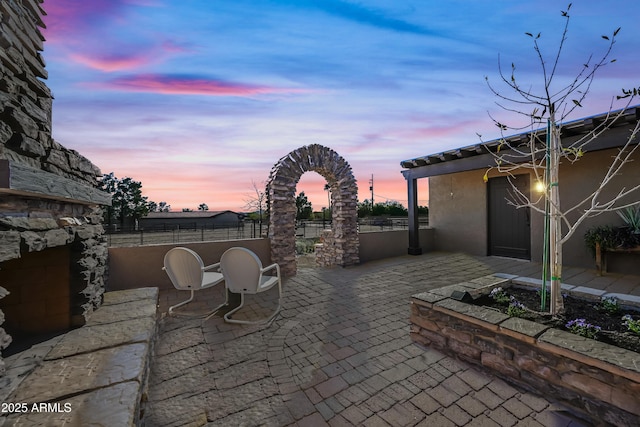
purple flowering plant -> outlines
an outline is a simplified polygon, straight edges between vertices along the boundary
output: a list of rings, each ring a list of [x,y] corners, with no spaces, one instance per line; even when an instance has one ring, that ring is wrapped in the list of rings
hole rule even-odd
[[[570,321],[566,323],[565,327],[571,332],[585,337],[595,339],[601,330],[601,326],[594,325],[588,322],[583,318],[578,318]]]
[[[598,309],[606,312],[610,314],[617,314],[620,310],[620,306],[616,297],[612,296],[607,296],[602,298],[600,302],[596,307]]]
[[[489,297],[495,301],[500,304],[508,304],[507,309],[507,314],[511,316],[518,317],[523,315],[526,311],[525,305],[518,301],[513,295],[509,295],[502,287],[498,287],[493,289],[489,294]]]
[[[505,304],[509,302],[510,302],[510,298],[508,294],[504,291],[502,287],[497,287],[492,290],[489,295],[490,298],[494,299],[497,303],[501,303]]]
[[[523,315],[526,311],[526,307],[513,296],[510,296],[509,306],[508,306],[507,310],[507,314],[511,316],[518,317]]]

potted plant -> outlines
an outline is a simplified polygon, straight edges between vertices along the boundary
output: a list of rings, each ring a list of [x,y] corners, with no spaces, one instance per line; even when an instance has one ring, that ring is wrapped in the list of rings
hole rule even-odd
[[[640,248],[640,205],[635,205],[616,212],[621,217],[625,224],[624,226],[599,226],[588,229],[584,236],[586,246],[589,248],[594,255],[596,260],[596,267],[602,274],[603,268],[606,272],[606,260],[603,254],[607,252],[637,252]]]

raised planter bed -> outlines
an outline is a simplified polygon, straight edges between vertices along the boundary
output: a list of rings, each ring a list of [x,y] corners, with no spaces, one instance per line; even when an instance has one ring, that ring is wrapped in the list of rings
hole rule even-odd
[[[465,297],[487,293],[496,286],[507,287],[517,285],[539,287],[540,280],[496,274],[414,295],[411,300],[411,337],[416,342],[439,349],[445,353],[481,367],[510,382],[545,396],[552,397],[591,418],[618,426],[637,426],[640,418],[640,354],[520,318],[512,317],[494,310],[461,301]],[[575,296],[597,298],[613,294],[589,288],[563,285],[563,291]],[[615,294],[623,305],[640,307],[640,298]]]

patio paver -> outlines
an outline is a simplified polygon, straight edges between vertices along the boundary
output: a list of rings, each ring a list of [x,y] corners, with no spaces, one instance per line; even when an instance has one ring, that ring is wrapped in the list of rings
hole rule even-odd
[[[381,426],[493,426],[528,425],[587,426],[595,424],[578,418],[563,406],[534,393],[516,388],[475,368],[432,349],[418,346],[409,337],[409,303],[411,295],[498,272],[522,275],[540,270],[538,265],[523,261],[445,253],[430,253],[419,256],[403,256],[345,268],[299,268],[297,276],[285,279],[283,310],[270,326],[227,325],[219,313],[206,322],[182,317],[163,317],[151,370],[147,400],[144,406],[144,422],[154,426],[202,425],[213,426],[246,425],[284,426],[362,425]],[[221,296],[216,288],[199,292],[195,309],[205,310],[207,305],[214,306]],[[160,293],[160,308],[163,313],[178,295],[173,290]],[[612,275],[609,280],[592,280],[591,286],[598,283],[615,291],[621,278]],[[640,289],[640,277],[624,276],[624,286],[636,292]],[[582,275],[594,279],[593,272],[583,271],[572,276]]]

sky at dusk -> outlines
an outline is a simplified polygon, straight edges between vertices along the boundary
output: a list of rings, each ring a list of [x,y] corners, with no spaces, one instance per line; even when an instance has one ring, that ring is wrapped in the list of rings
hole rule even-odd
[[[317,143],[333,149],[349,163],[358,182],[358,200],[370,199],[369,180],[374,177],[374,202],[394,200],[407,206],[407,192],[400,161],[469,145],[501,136],[487,113],[507,121],[512,117],[499,108],[485,81],[485,76],[499,88],[498,57],[507,70],[515,63],[518,77],[534,84],[542,78],[531,38],[524,33],[541,34],[542,54],[554,55],[565,22],[560,13],[568,5],[554,0],[527,1],[499,0],[483,1],[381,0],[45,0],[45,59],[49,76],[47,83],[53,93],[53,137],[64,146],[79,151],[103,171],[142,182],[144,194],[154,202],[166,201],[174,210],[195,209],[203,202],[212,210],[246,211],[246,202],[254,196],[253,183],[262,190],[272,167],[282,157],[301,146]],[[575,119],[606,111],[622,88],[639,87],[640,51],[640,1],[573,1],[569,33],[558,74],[559,82],[575,77],[591,54],[598,58],[609,45],[601,37],[621,28],[611,58],[618,60],[601,69],[582,108],[574,114]],[[324,179],[313,172],[305,173],[296,189],[308,195],[316,211],[327,204]],[[419,182],[419,204],[429,204],[425,180]]]

